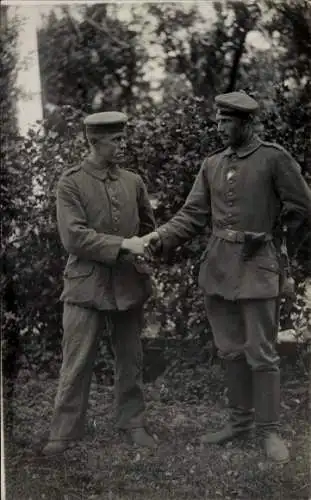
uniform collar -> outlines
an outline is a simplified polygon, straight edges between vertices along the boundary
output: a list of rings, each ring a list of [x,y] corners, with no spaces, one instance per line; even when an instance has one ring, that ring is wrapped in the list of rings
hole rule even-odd
[[[235,153],[238,157],[242,158],[247,156],[251,154],[259,148],[262,143],[262,142],[257,135],[253,135],[252,138],[237,149],[233,149],[230,145],[225,151],[224,154],[226,156],[230,156]]]
[[[87,172],[93,176],[103,181],[108,180],[106,179],[113,180],[117,180],[119,176],[120,172],[120,168],[116,165],[112,170],[110,166],[109,170],[103,163],[98,163],[94,161],[94,160],[90,158],[86,158],[83,163],[82,168]]]

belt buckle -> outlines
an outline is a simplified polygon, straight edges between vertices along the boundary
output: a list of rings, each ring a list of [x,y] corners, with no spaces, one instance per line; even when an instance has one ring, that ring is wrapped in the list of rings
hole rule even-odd
[[[235,231],[228,229],[228,235],[230,238],[234,238],[234,242],[236,240],[236,236]]]

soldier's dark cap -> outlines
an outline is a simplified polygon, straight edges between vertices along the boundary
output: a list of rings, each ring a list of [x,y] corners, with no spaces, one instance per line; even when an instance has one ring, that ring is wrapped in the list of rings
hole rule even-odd
[[[254,115],[257,111],[259,107],[257,101],[248,95],[243,91],[236,91],[234,92],[226,93],[216,96],[215,101],[217,108],[217,118],[228,116],[247,117]]]
[[[126,114],[121,112],[113,111],[103,112],[91,114],[85,118],[84,123],[87,133],[91,133],[92,135],[109,134],[122,133],[126,124],[128,119]]]

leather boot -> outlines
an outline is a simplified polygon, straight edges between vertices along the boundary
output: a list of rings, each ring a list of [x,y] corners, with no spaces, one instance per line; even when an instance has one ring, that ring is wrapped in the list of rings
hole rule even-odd
[[[136,445],[142,447],[152,448],[156,448],[157,444],[153,438],[146,430],[144,427],[137,427],[139,428],[134,428],[129,430],[131,442]]]
[[[228,394],[230,417],[229,421],[223,428],[218,431],[212,431],[207,433],[202,439],[202,444],[222,444],[235,438],[251,430],[253,426],[253,418],[252,389],[252,372],[247,363],[245,358],[239,358],[226,361],[226,375]]]
[[[49,441],[42,450],[42,454],[48,457],[61,454],[70,447],[70,441],[60,440],[56,440],[54,441]]]
[[[137,415],[131,418],[127,425],[127,427],[118,429],[122,432],[125,433],[126,437],[130,444],[134,444],[140,447],[155,448],[157,447],[157,444],[153,437],[148,433],[145,426],[145,422],[144,413],[142,412]]]
[[[258,371],[253,373],[255,411],[255,418],[258,429],[264,440],[264,446],[267,458],[278,463],[286,463],[289,459],[289,451],[284,441],[280,436],[278,430],[279,424],[280,402],[280,374],[278,370],[276,371]]]

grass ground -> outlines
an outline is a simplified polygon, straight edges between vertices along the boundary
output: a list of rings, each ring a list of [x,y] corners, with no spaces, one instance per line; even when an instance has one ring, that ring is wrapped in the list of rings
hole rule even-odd
[[[200,438],[208,428],[221,426],[226,417],[222,370],[219,365],[207,366],[194,366],[179,372],[175,365],[175,374],[179,373],[179,378],[174,377],[169,370],[154,382],[146,385],[149,428],[159,438],[159,447],[156,451],[142,450],[123,442],[113,427],[113,391],[111,386],[92,384],[86,437],[78,446],[67,451],[63,458],[46,459],[41,456],[38,450],[44,441],[48,429],[57,382],[46,375],[33,379],[23,372],[19,376],[14,403],[15,420],[13,437],[6,445],[6,480],[7,500],[101,500],[215,500],[219,499],[232,500],[295,500],[310,499],[310,432],[308,420],[308,379],[298,373],[288,373],[283,377],[282,390],[282,434],[290,446],[291,460],[287,465],[279,466],[265,462],[259,437],[255,435],[252,440],[242,440],[220,447],[215,445],[205,448],[201,446]],[[202,390],[198,397],[192,389],[200,385]],[[188,384],[190,376],[192,383]]]

